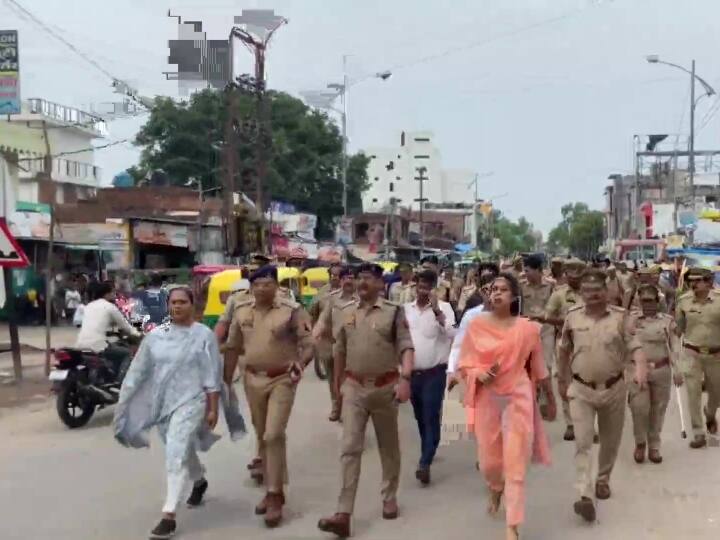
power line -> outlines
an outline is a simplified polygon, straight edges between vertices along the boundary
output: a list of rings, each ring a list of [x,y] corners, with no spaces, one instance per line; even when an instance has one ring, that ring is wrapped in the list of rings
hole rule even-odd
[[[130,139],[126,138],[101,145],[93,147],[89,147],[77,150],[71,151],[62,152],[48,156],[48,157],[53,158],[61,157],[71,155],[99,150],[130,142]],[[22,158],[17,161],[30,161],[39,158]]]

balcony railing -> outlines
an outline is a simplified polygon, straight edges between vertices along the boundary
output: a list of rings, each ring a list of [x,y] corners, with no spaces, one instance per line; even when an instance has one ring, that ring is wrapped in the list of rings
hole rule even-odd
[[[80,128],[102,132],[104,131],[105,122],[101,117],[94,115],[73,107],[62,105],[42,99],[36,98],[31,98],[28,101],[31,114],[39,114],[54,120],[68,124],[72,124],[76,125]]]
[[[86,185],[96,185],[100,182],[102,174],[102,169],[91,164],[60,158],[54,158],[52,165],[52,180],[63,182],[80,183]],[[32,179],[39,173],[44,172],[44,158],[36,158],[22,161],[22,168],[19,172],[19,177],[23,179]]]

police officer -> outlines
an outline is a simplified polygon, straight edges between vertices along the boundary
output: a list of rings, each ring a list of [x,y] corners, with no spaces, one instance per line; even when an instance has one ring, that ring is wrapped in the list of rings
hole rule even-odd
[[[282,519],[282,508],[284,504],[283,485],[287,476],[285,432],[294,400],[297,384],[313,355],[313,345],[310,333],[311,327],[308,314],[298,304],[277,296],[277,268],[267,265],[257,270],[250,276],[253,298],[238,305],[235,310],[229,332],[227,347],[239,354],[244,354],[246,362],[244,386],[254,428],[261,443],[260,453],[266,481],[267,493],[255,510],[257,515],[264,515],[266,525],[271,528],[279,525]]]
[[[401,463],[398,428],[398,402],[406,402],[410,395],[410,380],[413,368],[414,350],[407,322],[402,307],[381,299],[380,293],[384,286],[381,266],[363,263],[358,270],[358,300],[349,304],[341,310],[342,325],[336,335],[335,354],[336,380],[341,387],[343,402],[342,418],[343,428],[341,457],[342,485],[336,513],[319,521],[318,526],[322,531],[333,533],[342,538],[351,534],[351,516],[353,512],[360,473],[361,460],[367,423],[371,418],[377,435],[382,468],[382,514],[384,519],[395,519],[399,513],[396,499]]]
[[[691,291],[679,298],[676,308],[676,318],[678,334],[683,336],[683,352],[685,373],[691,422],[694,437],[689,446],[694,449],[705,447],[707,443],[705,429],[711,434],[716,434],[718,430],[716,412],[720,403],[720,294],[713,289],[713,272],[704,268],[691,268],[687,273],[685,279],[690,283]],[[703,419],[702,402],[702,391],[703,379],[708,393],[708,399]]]
[[[332,378],[332,369],[333,365],[332,350],[332,341],[329,333],[319,333],[313,336],[315,339],[315,353],[320,361],[324,365],[328,380],[331,403],[331,411],[328,419],[333,422],[338,420],[340,413],[338,398],[335,392],[335,387]],[[334,297],[340,294],[341,278],[341,273],[343,269],[340,264],[333,264],[329,269],[329,282],[319,290],[309,310],[312,323],[316,326],[321,314]]]
[[[565,261],[563,267],[563,276],[566,283],[564,285],[556,286],[546,306],[545,322],[555,326],[558,335],[564,323],[569,310],[582,305],[582,298],[580,292],[580,282],[587,265],[581,260],[574,257]],[[571,441],[575,439],[573,423],[570,413],[570,409],[567,400],[563,399],[562,404],[563,413],[566,424],[566,429],[563,437],[565,441]]]
[[[402,305],[415,300],[416,296],[413,268],[409,263],[402,262],[397,265],[397,270],[400,276],[401,281],[393,283],[390,287],[388,296],[390,301]]]
[[[657,287],[661,270],[660,266],[653,266],[651,267],[641,267],[636,271],[637,278],[634,282],[629,290],[625,291],[625,298],[623,304],[625,308],[631,311],[637,311],[641,309],[641,304],[638,295],[639,285],[651,285]],[[664,293],[658,289],[659,299],[659,310],[663,313],[668,313],[668,304]]]
[[[674,319],[669,315],[659,311],[659,291],[654,285],[643,284],[638,287],[637,294],[642,310],[630,313],[630,328],[641,345],[648,361],[648,385],[643,390],[632,378],[632,374],[628,373],[626,379],[630,381],[628,401],[632,415],[635,443],[634,460],[638,463],[644,463],[646,452],[649,460],[654,463],[661,463],[660,440],[665,414],[670,398],[672,380],[679,386],[682,382],[682,377],[678,371],[676,358],[679,353]]]
[[[595,269],[586,272],[581,279],[581,290],[583,305],[569,311],[562,332],[558,361],[560,395],[568,399],[575,432],[576,450],[576,486],[581,497],[574,505],[575,512],[589,522],[594,522],[596,514],[593,496],[603,500],[611,496],[609,482],[621,440],[625,415],[625,404],[627,389],[624,379],[625,358],[630,353],[635,364],[635,379],[642,390],[647,382],[646,358],[639,343],[630,332],[626,311],[618,307],[608,305],[606,277],[603,271]],[[596,415],[598,420],[600,442],[598,476],[593,490],[591,458]]]

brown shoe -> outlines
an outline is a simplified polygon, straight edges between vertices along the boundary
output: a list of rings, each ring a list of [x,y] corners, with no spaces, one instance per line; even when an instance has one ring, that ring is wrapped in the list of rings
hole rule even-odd
[[[568,425],[565,432],[562,438],[566,441],[573,441],[575,440],[574,427],[575,426],[569,425]]]
[[[574,510],[576,514],[581,516],[586,522],[593,523],[596,519],[596,513],[593,501],[589,498],[583,497],[574,503]]]
[[[396,499],[391,500],[383,502],[382,517],[387,520],[395,520],[398,516],[398,507]]]
[[[264,482],[264,474],[262,469],[255,469],[251,471],[251,479],[255,481],[257,485],[262,485]]]
[[[646,449],[646,444],[637,444],[635,448],[633,456],[636,463],[640,464],[645,461]]]
[[[268,494],[266,494],[260,502],[255,508],[255,515],[264,515],[267,513],[268,503]],[[285,504],[285,499],[283,494],[280,494],[282,504]]]
[[[337,422],[340,420],[341,416],[340,411],[336,409],[333,409],[330,414],[328,418],[329,422]]]
[[[347,513],[335,513],[332,517],[319,519],[318,527],[321,531],[334,534],[340,538],[348,538],[351,534],[351,515]]]
[[[703,435],[698,435],[693,438],[695,439],[689,443],[689,447],[693,449],[698,449],[703,448],[707,446],[707,441],[705,436]]]
[[[262,461],[260,458],[256,457],[249,464],[248,462],[247,468],[250,472],[251,471],[262,466]]]
[[[597,499],[602,500],[608,500],[611,496],[611,491],[609,485],[606,481],[597,481],[596,484],[596,495]]]
[[[650,449],[648,453],[648,459],[653,463],[658,464],[662,463],[663,459],[658,449]]]
[[[265,498],[267,502],[267,506],[264,520],[267,527],[272,528],[276,527],[282,522],[282,508],[285,502],[283,494],[279,493],[268,493]]]
[[[429,485],[431,480],[430,471],[430,467],[419,467],[416,471],[415,476],[417,480],[419,480],[422,485]]]

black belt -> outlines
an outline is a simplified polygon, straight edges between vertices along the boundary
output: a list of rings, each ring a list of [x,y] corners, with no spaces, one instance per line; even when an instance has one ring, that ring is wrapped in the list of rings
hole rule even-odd
[[[608,379],[603,383],[590,382],[583,380],[578,374],[573,374],[573,379],[590,388],[596,391],[601,385],[603,390],[607,390],[613,386],[618,382],[623,379],[623,373],[621,372],[616,375]]]
[[[684,348],[694,351],[701,354],[708,355],[714,355],[720,352],[720,347],[701,347],[687,343],[685,343]]]
[[[418,370],[413,370],[412,373],[413,376],[421,376],[429,374],[433,374],[439,372],[445,373],[447,370],[447,363],[442,363],[444,364],[439,364],[431,368]]]

